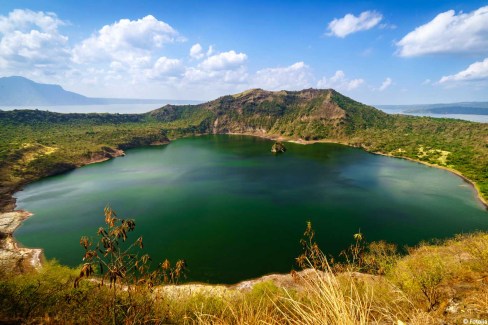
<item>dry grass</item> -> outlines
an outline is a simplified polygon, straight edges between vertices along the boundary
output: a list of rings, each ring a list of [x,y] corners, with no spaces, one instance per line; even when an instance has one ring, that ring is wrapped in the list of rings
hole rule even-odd
[[[488,318],[488,267],[488,236],[485,232],[458,236],[453,239],[433,245],[423,244],[416,248],[410,250],[409,255],[394,261],[391,254],[375,254],[375,263],[385,263],[388,267],[387,277],[348,271],[343,269],[342,273],[336,274],[322,253],[316,249],[312,240],[304,242],[309,246],[304,250],[312,254],[314,260],[305,259],[309,268],[304,272],[295,274],[295,278],[301,285],[298,291],[281,288],[271,294],[267,293],[258,301],[245,298],[222,300],[223,308],[217,314],[206,313],[199,310],[194,311],[193,322],[207,324],[409,324],[460,323],[466,318],[483,319]],[[350,270],[356,270],[358,265],[351,265]],[[386,259],[378,261],[382,256]]]
[[[24,323],[88,323],[107,324],[111,323],[138,324],[148,323],[167,324],[326,324],[452,324],[461,323],[465,319],[488,319],[488,233],[466,234],[434,245],[424,244],[409,250],[409,256],[397,257],[396,250],[384,243],[373,245],[371,250],[361,248],[358,240],[351,251],[367,258],[354,258],[365,269],[371,268],[373,274],[358,273],[358,265],[343,265],[340,273],[328,263],[327,259],[313,240],[313,231],[311,227],[306,229],[309,239],[302,241],[305,255],[298,258],[305,270],[291,274],[288,282],[256,282],[251,289],[241,290],[220,286],[218,290],[180,290],[182,286],[172,286],[161,288],[134,287],[132,291],[121,291],[115,302],[124,312],[118,313],[115,321],[111,316],[110,308],[113,304],[112,292],[108,286],[98,286],[95,282],[85,281],[77,288],[72,288],[76,274],[73,270],[49,263],[39,272],[0,281],[0,322],[20,320]],[[366,264],[372,260],[372,267]]]
[[[368,324],[373,318],[373,294],[371,286],[361,290],[356,282],[350,276],[342,281],[330,272],[321,272],[314,269],[307,277],[303,279],[306,295],[300,299],[295,299],[289,295],[284,298],[288,304],[280,310],[285,315],[289,324],[317,324],[321,323],[330,324]]]
[[[200,309],[195,314],[195,318],[187,323],[200,324],[278,324],[284,324],[284,319],[282,319],[275,309],[271,308],[267,297],[263,297],[258,301],[251,301],[247,299],[243,299],[240,301],[227,301],[223,310],[221,310],[217,315],[206,313]]]
[[[295,278],[300,284],[300,290],[296,291],[284,288],[278,288],[256,295],[256,288],[248,294],[243,293],[236,299],[223,299],[224,308],[214,314],[196,309],[192,323],[207,324],[360,324],[392,324],[402,320],[408,320],[411,312],[416,310],[403,293],[397,290],[389,283],[381,278],[351,272],[338,275],[334,274],[329,266],[327,270],[323,271],[313,268],[295,274]],[[325,265],[328,265],[322,254]]]

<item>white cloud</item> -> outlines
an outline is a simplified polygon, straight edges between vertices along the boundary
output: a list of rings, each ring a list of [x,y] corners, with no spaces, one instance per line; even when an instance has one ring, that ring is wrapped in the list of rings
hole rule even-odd
[[[151,15],[149,15],[137,20],[122,19],[111,25],[106,25],[100,29],[97,33],[86,39],[74,47],[73,54],[73,60],[77,63],[96,62],[100,60],[105,60],[118,61],[133,66],[142,66],[146,65],[150,62],[152,50],[160,48],[165,44],[183,40],[175,29],[166,23],[157,19]]]
[[[23,32],[31,30],[32,27],[35,26],[41,30],[55,32],[59,26],[66,24],[62,20],[58,19],[57,15],[49,12],[45,13],[41,11],[40,12],[36,12],[29,10],[15,9],[6,16],[0,16],[0,32],[4,33],[9,32],[16,31],[23,31]]]
[[[382,83],[380,87],[379,86],[379,91],[383,91],[390,87],[391,86],[393,82],[391,78],[389,77],[387,77]]]
[[[183,64],[181,60],[177,59],[171,59],[163,56],[159,58],[151,69],[146,70],[146,76],[151,79],[155,79],[167,77],[176,77],[183,72]]]
[[[193,67],[190,67],[185,70],[183,82],[186,83],[196,83],[206,81],[213,81],[221,84],[223,83],[227,83],[231,84],[236,83],[246,83],[248,75],[246,67],[239,67],[238,69],[230,70],[218,70],[208,71]]]
[[[236,68],[242,65],[247,59],[247,55],[243,53],[237,53],[233,50],[221,53],[210,56],[201,63],[200,67],[205,70],[215,71],[216,70],[227,70]]]
[[[456,15],[455,10],[450,10],[439,14],[432,20],[426,24],[420,26],[405,36],[397,43],[399,55],[405,57],[417,56],[429,54],[452,53],[488,53],[488,6],[484,6],[470,13],[460,13]]]
[[[89,92],[95,92],[97,96],[101,96],[99,92],[106,91],[106,88],[114,89],[118,87],[125,90],[127,84],[132,85],[129,89],[122,92],[116,92],[116,97],[122,93],[126,96],[139,97],[138,91],[145,92],[151,83],[161,85],[165,83],[171,83],[180,78],[184,71],[184,63],[182,59],[176,58],[168,58],[165,54],[165,46],[172,43],[177,43],[185,40],[173,27],[163,21],[156,19],[152,14],[142,18],[133,20],[121,19],[109,25],[105,25],[92,35],[74,46],[72,50],[72,62],[71,69],[75,69],[80,82],[89,85]],[[100,85],[98,89],[90,86],[95,81]]]
[[[190,57],[194,58],[195,59],[199,59],[203,58],[204,55],[202,46],[198,43],[197,43],[193,45],[190,50]]]
[[[208,57],[202,62],[196,66],[191,67],[187,67],[183,77],[182,83],[195,83],[205,81],[212,81],[219,84],[221,87],[223,83],[236,84],[246,83],[248,75],[245,63],[247,60],[247,55],[244,53],[238,53],[233,50],[229,51],[215,54]],[[210,53],[211,46],[206,53]]]
[[[69,44],[68,38],[60,33],[59,28],[66,24],[53,13],[35,12],[28,10],[15,10],[5,16],[0,16],[0,75],[21,75],[39,82],[58,83],[70,90],[96,97],[180,97],[197,99],[214,97],[243,90],[249,86],[249,76],[246,65],[248,55],[233,50],[216,53],[211,45],[206,49],[196,42],[190,50],[190,57],[170,57],[166,48],[170,43],[177,43],[185,39],[172,26],[151,16],[133,20],[123,19],[104,26],[92,35],[76,44]],[[196,64],[190,58],[200,60]]]
[[[267,68],[257,71],[251,83],[250,87],[261,88],[268,90],[298,90],[310,87],[312,83],[311,81],[313,78],[309,66],[300,61],[286,67]]]
[[[453,75],[444,76],[439,80],[439,84],[458,82],[471,81],[488,80],[488,58],[486,58],[482,61],[473,63],[468,68]]]
[[[351,80],[347,78],[345,74],[342,70],[338,70],[332,77],[328,78],[324,77],[318,81],[317,86],[319,88],[332,88],[338,90],[353,90],[357,88],[364,83],[364,80],[359,78]]]
[[[332,20],[328,25],[329,35],[338,37],[343,38],[350,34],[361,31],[368,30],[374,27],[382,20],[383,16],[379,13],[375,11],[364,11],[357,17],[352,14],[346,14],[343,18],[337,19]]]
[[[0,74],[4,75],[15,74],[24,76],[40,82],[57,83],[70,90],[94,97],[130,97],[149,98],[162,97],[196,99],[210,99],[226,94],[236,93],[249,88],[259,87],[270,90],[298,90],[315,86],[317,82],[310,67],[302,61],[287,66],[275,67],[267,67],[255,72],[247,71],[248,54],[234,50],[216,52],[211,45],[207,49],[197,42],[180,57],[172,57],[167,49],[169,43],[177,43],[184,40],[173,27],[151,16],[133,20],[123,19],[102,27],[94,34],[76,44],[70,43],[68,37],[62,34],[60,30],[66,23],[53,13],[35,12],[28,10],[15,10],[5,16],[0,16]],[[350,90],[359,87],[364,81],[360,79],[347,79],[342,71],[338,71],[335,75],[328,79],[323,78],[318,84],[341,89]]]
[[[66,24],[53,13],[37,12],[29,10],[24,10],[16,9],[9,13],[8,16],[0,16],[0,70],[5,74],[22,74],[26,76],[38,76],[54,73],[67,64],[69,58],[68,37],[63,35],[58,31],[58,27]]]

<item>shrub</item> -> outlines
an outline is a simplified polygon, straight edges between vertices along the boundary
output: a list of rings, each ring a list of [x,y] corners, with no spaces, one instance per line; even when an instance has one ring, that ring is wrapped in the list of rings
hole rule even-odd
[[[380,275],[384,275],[390,271],[396,264],[399,260],[400,256],[397,250],[397,245],[383,241],[379,241],[377,242],[373,242],[369,244],[363,258],[364,270],[368,273]]]
[[[408,256],[402,259],[391,271],[389,275],[393,282],[402,290],[415,300],[424,302],[427,311],[433,310],[439,303],[442,296],[441,287],[442,282],[446,280],[450,275],[450,271],[446,266],[441,256],[434,251],[429,249],[424,249],[423,252],[417,251],[415,256]]]
[[[129,233],[134,231],[136,225],[134,219],[118,219],[116,212],[108,206],[104,209],[106,227],[101,227],[97,230],[98,240],[95,245],[88,237],[84,236],[80,239],[80,244],[86,250],[83,259],[85,263],[82,267],[79,275],[74,282],[74,287],[77,288],[82,278],[91,276],[97,272],[100,276],[100,286],[104,287],[105,281],[109,281],[109,287],[112,292],[109,308],[112,315],[112,323],[117,323],[122,320],[138,320],[146,314],[152,309],[152,302],[150,296],[151,288],[162,283],[177,283],[179,278],[184,275],[186,268],[186,261],[178,260],[173,268],[169,260],[162,262],[156,270],[151,270],[150,257],[146,254],[139,256],[144,246],[142,236],[130,244],[126,243]]]

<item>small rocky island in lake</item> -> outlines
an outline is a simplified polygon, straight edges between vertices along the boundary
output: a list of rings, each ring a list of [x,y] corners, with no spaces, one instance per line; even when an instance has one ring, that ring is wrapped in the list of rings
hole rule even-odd
[[[286,147],[284,146],[282,142],[275,142],[272,147],[271,150],[272,153],[284,153],[286,151]]]

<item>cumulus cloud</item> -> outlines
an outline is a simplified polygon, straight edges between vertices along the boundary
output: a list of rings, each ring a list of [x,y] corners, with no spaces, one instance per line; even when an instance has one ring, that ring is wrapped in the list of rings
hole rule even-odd
[[[328,30],[330,31],[327,35],[343,38],[350,34],[361,31],[368,30],[376,26],[384,18],[381,14],[375,11],[363,11],[359,16],[355,16],[352,14],[346,14],[343,18],[337,19],[332,20],[328,25]]]
[[[53,13],[36,12],[29,10],[15,9],[6,16],[0,16],[0,30],[2,33],[15,31],[17,30],[24,31],[29,31],[34,26],[44,31],[56,31],[58,27],[65,24],[62,20],[58,19],[57,15]]]
[[[359,78],[351,80],[347,78],[345,74],[342,70],[338,70],[332,77],[328,78],[324,77],[318,81],[317,86],[319,88],[332,88],[338,90],[353,90],[357,88],[364,83],[364,80]]]
[[[380,87],[379,86],[379,91],[383,91],[390,87],[391,86],[393,82],[391,78],[389,77],[387,77],[382,83]]]
[[[53,13],[37,12],[29,10],[24,10],[16,9],[9,13],[8,16],[0,16],[0,69],[6,73],[11,73],[29,75],[51,74],[61,67],[65,66],[69,58],[68,37],[63,35],[58,31],[58,27],[66,24]]]
[[[89,37],[74,44],[60,31],[66,23],[53,13],[37,12],[26,10],[15,10],[4,16],[0,16],[0,75],[19,74],[40,82],[59,83],[68,89],[95,97],[155,97],[166,96],[175,98],[180,97],[199,99],[208,99],[254,87],[258,87],[270,90],[290,89],[297,90],[317,85],[317,81],[308,65],[301,61],[283,67],[266,67],[256,72],[249,72],[247,66],[248,54],[232,49],[220,52],[210,46],[206,50],[200,43],[194,43],[189,50],[188,54],[181,57],[171,57],[166,47],[184,40],[175,28],[152,16],[147,16],[136,20],[122,19],[101,28]],[[319,85],[349,90],[359,87],[364,81],[360,79],[347,79],[342,71],[337,71],[333,77],[319,81]]]
[[[461,13],[456,14],[454,10],[450,10],[439,14],[431,21],[417,28],[409,33],[396,43],[398,47],[398,55],[405,57],[409,57],[429,54],[452,53],[488,53],[488,5],[469,13]]]
[[[97,33],[86,39],[74,47],[73,52],[73,61],[77,63],[95,62],[100,60],[115,61],[122,62],[134,66],[143,66],[148,64],[151,59],[151,51],[157,48],[161,48],[164,44],[184,40],[175,29],[165,22],[158,20],[153,15],[149,15],[137,20],[122,19],[110,25],[106,25],[100,29]]]
[[[227,70],[235,68],[241,66],[247,59],[247,55],[243,53],[237,53],[233,50],[229,51],[220,53],[210,56],[201,63],[200,67],[206,70]]]
[[[149,78],[154,79],[171,77],[175,77],[182,73],[184,68],[182,60],[168,58],[163,56],[158,59],[154,64],[154,66],[150,69],[146,70],[145,74]]]
[[[488,58],[486,58],[482,61],[473,63],[468,68],[453,75],[444,76],[439,80],[439,84],[444,84],[456,82],[488,80]]]
[[[301,61],[286,67],[267,68],[257,71],[252,81],[251,86],[261,88],[268,90],[297,90],[310,87],[312,83],[311,82],[313,77],[310,70],[310,67]]]
[[[184,76],[183,83],[196,83],[204,81],[214,81],[219,84],[226,83],[230,84],[245,83],[247,80],[248,75],[246,67],[239,67],[238,69],[230,70],[214,70],[209,71],[200,69],[197,67],[190,67],[185,70]]]
[[[246,82],[248,75],[245,63],[247,60],[247,55],[244,53],[238,53],[233,50],[229,50],[231,51],[223,52],[208,56],[208,57],[196,66],[186,68],[182,82],[185,83],[192,83],[206,81],[214,81],[220,83],[242,83]],[[210,50],[206,53],[213,53]]]
[[[204,55],[202,46],[198,43],[197,43],[193,45],[190,50],[190,57],[194,58],[195,59],[199,59],[203,58]]]
[[[118,85],[122,89],[126,84],[141,85],[138,91],[145,91],[150,83],[157,84],[170,83],[181,77],[184,71],[184,60],[177,58],[170,58],[165,55],[165,49],[168,44],[177,43],[185,40],[175,28],[151,15],[137,19],[121,19],[111,24],[103,26],[94,34],[73,46],[72,51],[72,60],[71,69],[76,71],[79,76],[77,80],[86,85],[93,85],[95,80],[99,85],[99,89],[89,88],[90,92],[95,91],[99,97],[99,92],[103,91],[103,87],[109,87],[114,88]],[[135,87],[123,92],[127,96],[139,96]]]

